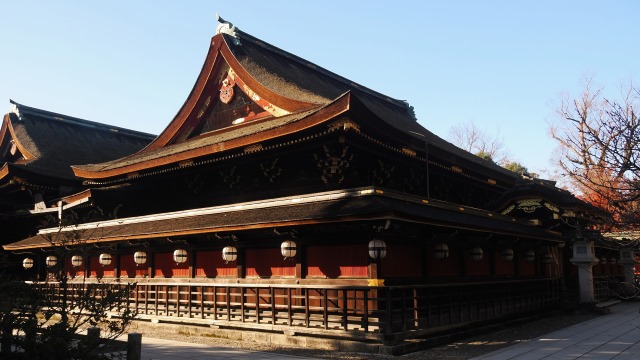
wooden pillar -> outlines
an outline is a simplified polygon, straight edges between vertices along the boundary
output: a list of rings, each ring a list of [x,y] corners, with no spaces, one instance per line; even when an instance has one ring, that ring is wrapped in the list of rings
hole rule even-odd
[[[490,247],[488,252],[489,254],[490,270],[490,274],[493,278],[496,274],[496,250],[491,248]]]
[[[155,277],[155,253],[153,252],[148,252],[148,261],[147,276],[148,278],[152,278]]]
[[[429,269],[430,262],[428,246],[425,246],[421,247],[421,277],[422,279],[426,279],[429,275],[428,269]]]
[[[460,269],[460,275],[463,277],[467,276],[467,265],[466,267],[467,258],[469,255],[469,249],[465,247],[463,247],[459,254],[460,259],[459,263]]]
[[[84,275],[85,279],[89,278],[91,274],[91,256],[87,256],[89,255],[85,256],[83,260],[84,260],[83,264],[84,268]]]
[[[197,252],[196,250],[192,250],[190,251],[189,252],[189,277],[193,279],[194,278],[196,277],[197,271]]]
[[[370,257],[368,257],[369,264],[368,265],[369,279],[378,279],[380,274],[379,273],[379,266],[378,262]]]
[[[295,276],[297,279],[301,279],[306,278],[306,272],[305,274],[306,264],[306,247],[298,242],[297,247],[296,259]]]
[[[116,279],[120,279],[121,275],[121,255],[120,253],[116,253],[115,256],[114,274]]]
[[[237,275],[238,279],[245,278],[246,265],[245,263],[246,259],[245,254],[245,249],[240,247],[237,247]]]

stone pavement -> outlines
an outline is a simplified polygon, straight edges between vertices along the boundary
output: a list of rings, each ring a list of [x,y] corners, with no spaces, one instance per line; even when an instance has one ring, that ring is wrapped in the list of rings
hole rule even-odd
[[[640,302],[623,302],[611,307],[611,313],[546,335],[542,337],[504,348],[472,359],[473,360],[504,360],[511,359],[524,360],[543,359],[548,360],[571,359],[595,359],[636,360],[640,359]]]
[[[309,360],[313,358],[292,356],[276,353],[263,352],[206,345],[167,340],[150,338],[145,338],[143,335],[142,339],[141,360],[172,360],[195,359],[214,359],[237,360],[244,360],[248,359],[255,360],[274,360],[278,359],[291,360]]]
[[[505,360],[509,359],[526,360],[541,359],[550,360],[579,359],[591,359],[640,360],[640,302],[623,302],[611,307],[611,313],[597,317],[591,320],[527,341],[492,352],[472,359],[473,360]],[[285,354],[253,351],[151,338],[142,336],[142,360],[197,359],[212,359],[223,358],[229,360],[266,360],[285,359],[294,360],[313,359],[308,357],[290,356]]]

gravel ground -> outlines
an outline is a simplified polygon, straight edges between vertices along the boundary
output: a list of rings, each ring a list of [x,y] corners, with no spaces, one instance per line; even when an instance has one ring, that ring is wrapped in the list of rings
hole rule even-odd
[[[506,327],[487,333],[452,342],[448,344],[404,355],[398,356],[364,353],[342,352],[330,350],[306,349],[275,346],[270,344],[243,342],[200,336],[186,335],[175,332],[157,331],[146,329],[141,331],[144,337],[158,338],[235,348],[242,348],[250,350],[274,352],[291,355],[306,356],[327,359],[363,360],[370,359],[376,360],[399,359],[443,359],[450,360],[467,359],[497,350],[501,348],[532,339],[554,331],[594,318],[597,314],[579,314],[577,315],[558,315],[550,316],[512,326]]]

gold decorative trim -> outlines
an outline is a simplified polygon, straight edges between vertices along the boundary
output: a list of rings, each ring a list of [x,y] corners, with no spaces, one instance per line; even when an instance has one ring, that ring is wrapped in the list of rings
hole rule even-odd
[[[254,144],[244,148],[244,153],[252,153],[257,152],[262,150],[263,148],[262,144]]]
[[[502,214],[505,215],[511,212],[515,207],[515,205],[510,205],[510,206],[506,208],[506,209],[502,211]]]
[[[179,162],[179,167],[188,167],[193,165],[194,164],[194,160],[192,159],[188,160],[187,160]]]
[[[402,152],[408,155],[412,156],[416,156],[417,153],[414,151],[410,149],[406,148],[402,148]]]
[[[561,211],[557,207],[547,202],[545,202],[543,203],[545,207],[555,213],[559,213]]]
[[[516,202],[518,203],[517,209],[524,211],[526,213],[532,213],[543,206],[539,203],[543,200],[541,199],[527,199]]]
[[[360,126],[349,118],[343,118],[328,125],[331,131],[339,130],[342,130],[346,131],[351,129],[357,132],[360,132]]]

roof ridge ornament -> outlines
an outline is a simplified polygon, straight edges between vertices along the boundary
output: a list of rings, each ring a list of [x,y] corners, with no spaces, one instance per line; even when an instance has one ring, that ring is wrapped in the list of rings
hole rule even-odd
[[[10,101],[11,104],[10,111],[8,112],[13,113],[17,116],[20,121],[22,121],[22,116],[17,103],[11,100]]]
[[[219,23],[216,29],[216,34],[226,34],[232,37],[235,45],[237,46],[241,45],[239,34],[235,31],[240,29],[235,27],[232,23],[227,21],[222,18],[216,13],[216,19]]]

